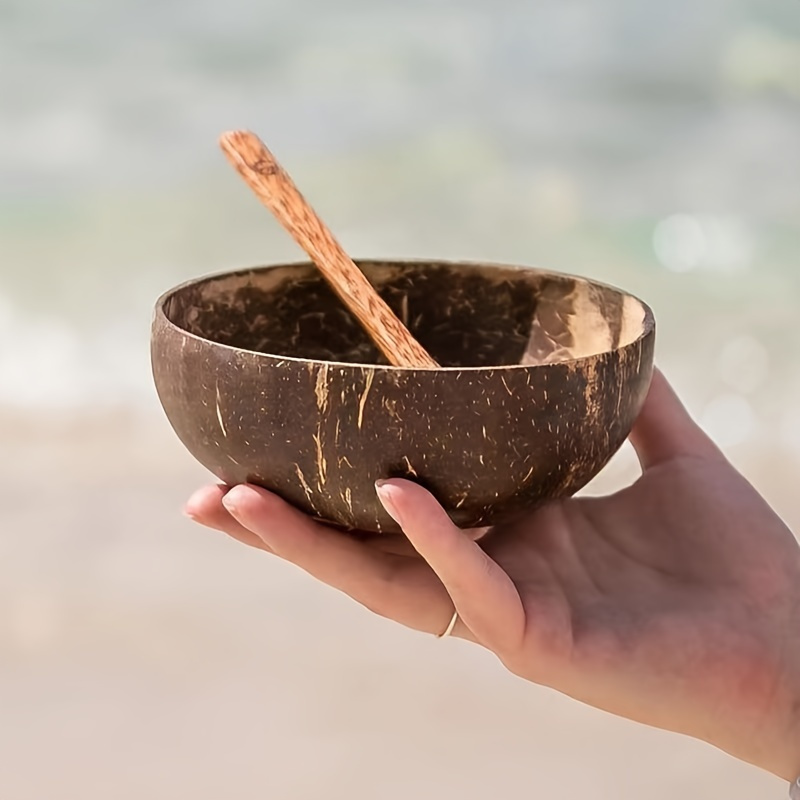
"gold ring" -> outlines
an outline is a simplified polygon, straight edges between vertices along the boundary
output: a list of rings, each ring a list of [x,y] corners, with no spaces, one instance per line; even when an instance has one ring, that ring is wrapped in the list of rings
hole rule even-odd
[[[437,636],[438,639],[442,639],[447,637],[451,635],[453,631],[458,620],[459,615],[457,609],[453,615],[447,627],[443,633]]]

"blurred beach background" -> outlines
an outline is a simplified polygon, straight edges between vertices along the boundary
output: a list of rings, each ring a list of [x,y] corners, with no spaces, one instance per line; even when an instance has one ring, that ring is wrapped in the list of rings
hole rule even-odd
[[[208,479],[168,428],[151,385],[148,349],[150,311],[158,295],[178,282],[210,272],[302,257],[227,165],[215,144],[219,132],[248,126],[261,134],[353,255],[501,260],[587,275],[632,290],[653,306],[659,323],[658,360],[705,427],[797,532],[800,522],[800,8],[795,0],[528,0],[406,0],[394,3],[339,0],[192,2],[185,0],[3,0],[0,4],[0,796],[5,800],[153,800],[237,798],[567,798],[780,797],[785,786],[701,744],[617,720],[510,677],[487,655],[458,641],[438,642],[385,623],[289,567],[189,523],[179,513],[188,493]],[[627,446],[587,491],[613,490],[636,475]]]

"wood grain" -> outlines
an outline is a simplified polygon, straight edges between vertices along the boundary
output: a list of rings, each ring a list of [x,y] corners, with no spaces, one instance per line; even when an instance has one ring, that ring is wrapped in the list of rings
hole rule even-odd
[[[219,142],[228,159],[252,190],[314,262],[337,294],[363,326],[380,350],[394,366],[414,368],[437,368],[437,363],[412,336],[344,250],[330,231],[305,200],[290,177],[256,135],[245,130],[223,133]]]

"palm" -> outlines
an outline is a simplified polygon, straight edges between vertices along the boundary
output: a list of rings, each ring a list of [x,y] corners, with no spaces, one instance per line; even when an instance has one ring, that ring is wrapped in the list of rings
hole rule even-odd
[[[765,503],[723,459],[683,457],[653,467],[633,486],[607,498],[572,500],[549,508],[521,524],[488,536],[483,547],[514,581],[525,613],[525,633],[517,649],[500,655],[508,667],[525,678],[551,686],[592,705],[656,726],[696,735],[738,754],[756,744],[763,721],[774,713],[785,666],[778,652],[769,653],[768,644],[793,626],[799,606],[796,543],[780,521],[770,513],[765,527]],[[759,518],[759,539],[741,521]],[[730,697],[739,697],[735,720],[730,709]],[[740,743],[743,729],[752,731],[749,742]],[[725,739],[730,729],[737,730],[736,741]],[[774,639],[765,628],[765,621],[777,633]]]
[[[762,748],[776,749],[775,741],[758,742],[762,723],[786,698],[785,651],[774,645],[800,612],[800,563],[796,541],[768,507],[687,416],[659,374],[632,438],[643,465],[643,475],[634,485],[608,497],[574,499],[552,504],[511,525],[492,529],[479,538],[458,532],[433,498],[413,483],[395,482],[380,494],[388,511],[401,521],[406,537],[347,535],[319,526],[267,493],[252,489],[206,489],[190,501],[190,515],[245,542],[284,557],[382,615],[419,630],[440,634],[456,606],[460,618],[454,633],[491,649],[514,673],[620,715],[711,741],[740,757],[764,761]],[[739,698],[732,711],[730,697]]]

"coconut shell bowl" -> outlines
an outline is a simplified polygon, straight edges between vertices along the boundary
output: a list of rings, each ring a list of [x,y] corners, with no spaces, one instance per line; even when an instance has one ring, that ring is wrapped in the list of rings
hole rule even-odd
[[[652,375],[655,326],[647,305],[622,291],[584,279],[534,269],[476,263],[359,261],[357,266],[400,321],[436,362],[436,368],[392,367],[312,262],[232,272],[194,280],[168,292],[157,302],[152,329],[152,366],[157,392],[172,427],[191,454],[225,484],[254,483],[271,490],[311,516],[340,527],[376,532],[398,531],[377,500],[374,484],[380,478],[403,477],[430,488],[459,527],[483,527],[506,522],[548,501],[573,495],[595,476],[624,442],[644,401]]]

